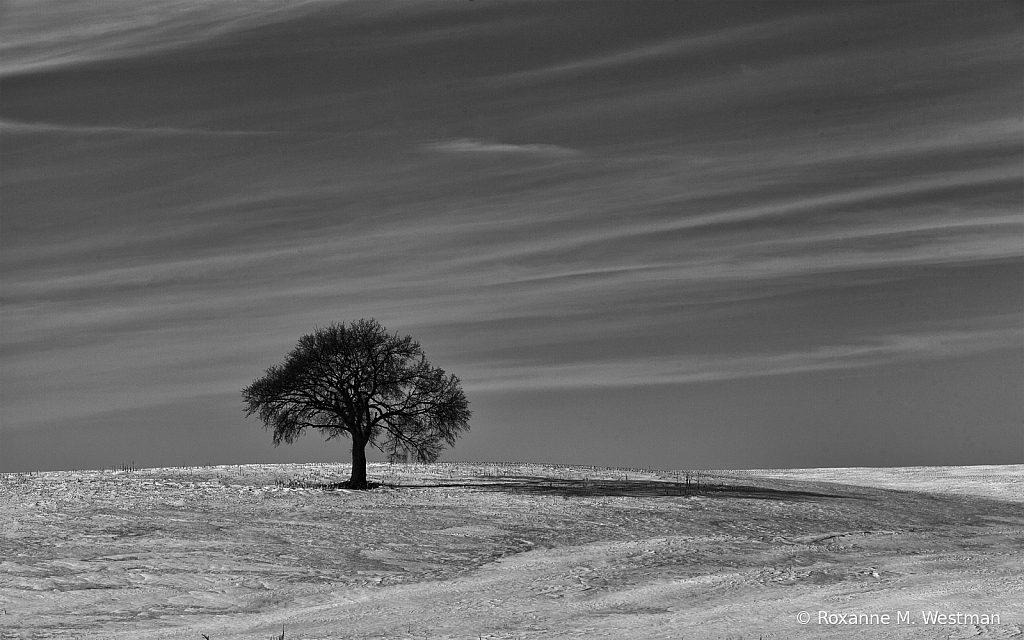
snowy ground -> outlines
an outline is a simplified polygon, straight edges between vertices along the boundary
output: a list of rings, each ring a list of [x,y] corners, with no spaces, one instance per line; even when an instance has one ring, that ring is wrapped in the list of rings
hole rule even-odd
[[[348,478],[348,465],[260,465],[110,472],[90,471],[0,475],[0,637],[5,638],[271,638],[332,638],[916,638],[1019,637],[1024,631],[1024,466],[892,469],[831,469],[718,472],[702,476],[702,493],[686,490],[684,473],[518,464],[447,464],[433,465],[371,465],[370,476],[386,485],[370,492],[328,491],[311,487]],[[926,624],[921,611],[980,616],[950,625]],[[849,614],[876,615],[859,628],[838,620]],[[799,612],[809,612],[810,623],[799,624]]]

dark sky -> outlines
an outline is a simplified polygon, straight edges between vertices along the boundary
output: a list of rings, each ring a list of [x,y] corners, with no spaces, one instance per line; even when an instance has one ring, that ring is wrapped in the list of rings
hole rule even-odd
[[[0,3],[0,467],[1,471],[287,461],[349,461],[348,445],[307,434],[298,444],[275,449],[259,421],[245,418],[240,391],[317,326],[369,317],[419,340],[433,363],[461,377],[474,413],[471,432],[443,459],[533,461],[666,468],[711,468],[1018,463],[1024,461],[1024,68],[1021,2],[864,3],[824,2],[422,2],[32,2]]]

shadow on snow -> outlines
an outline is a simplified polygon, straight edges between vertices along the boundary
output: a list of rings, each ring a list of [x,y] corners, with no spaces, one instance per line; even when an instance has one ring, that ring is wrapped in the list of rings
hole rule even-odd
[[[842,498],[851,496],[802,490],[762,487],[751,485],[725,483],[719,480],[702,478],[701,483],[651,480],[605,479],[570,479],[535,476],[482,476],[479,481],[423,484],[401,484],[400,488],[424,489],[431,488],[462,488],[503,493],[566,496],[682,497],[699,495],[707,497],[764,499],[775,500],[811,500],[825,498]]]

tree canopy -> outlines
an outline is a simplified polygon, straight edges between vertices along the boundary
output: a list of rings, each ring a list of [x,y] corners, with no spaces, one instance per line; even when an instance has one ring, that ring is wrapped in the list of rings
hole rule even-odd
[[[292,443],[309,428],[317,429],[330,440],[344,435],[352,440],[352,475],[348,486],[360,489],[367,488],[365,448],[369,443],[394,459],[409,456],[418,461],[431,462],[438,459],[445,443],[452,446],[460,435],[469,429],[470,411],[459,378],[431,365],[419,344],[409,336],[390,335],[375,319],[362,319],[349,325],[333,323],[301,338],[282,364],[273,366],[242,391],[247,417],[257,414],[267,430],[273,428],[273,444]]]

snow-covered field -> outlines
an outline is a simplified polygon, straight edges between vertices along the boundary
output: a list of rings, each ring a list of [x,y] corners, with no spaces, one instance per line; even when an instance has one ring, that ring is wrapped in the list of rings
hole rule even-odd
[[[1019,637],[1024,631],[1024,465],[956,468],[783,470],[704,473],[699,494],[683,473],[521,464],[444,463],[435,465],[371,465],[370,476],[386,485],[370,492],[326,491],[317,486],[347,479],[348,465],[261,465],[0,475],[0,633],[2,638],[254,638],[335,638],[872,638]],[[964,615],[953,624],[927,623],[921,611]],[[875,615],[853,627],[850,614]]]

